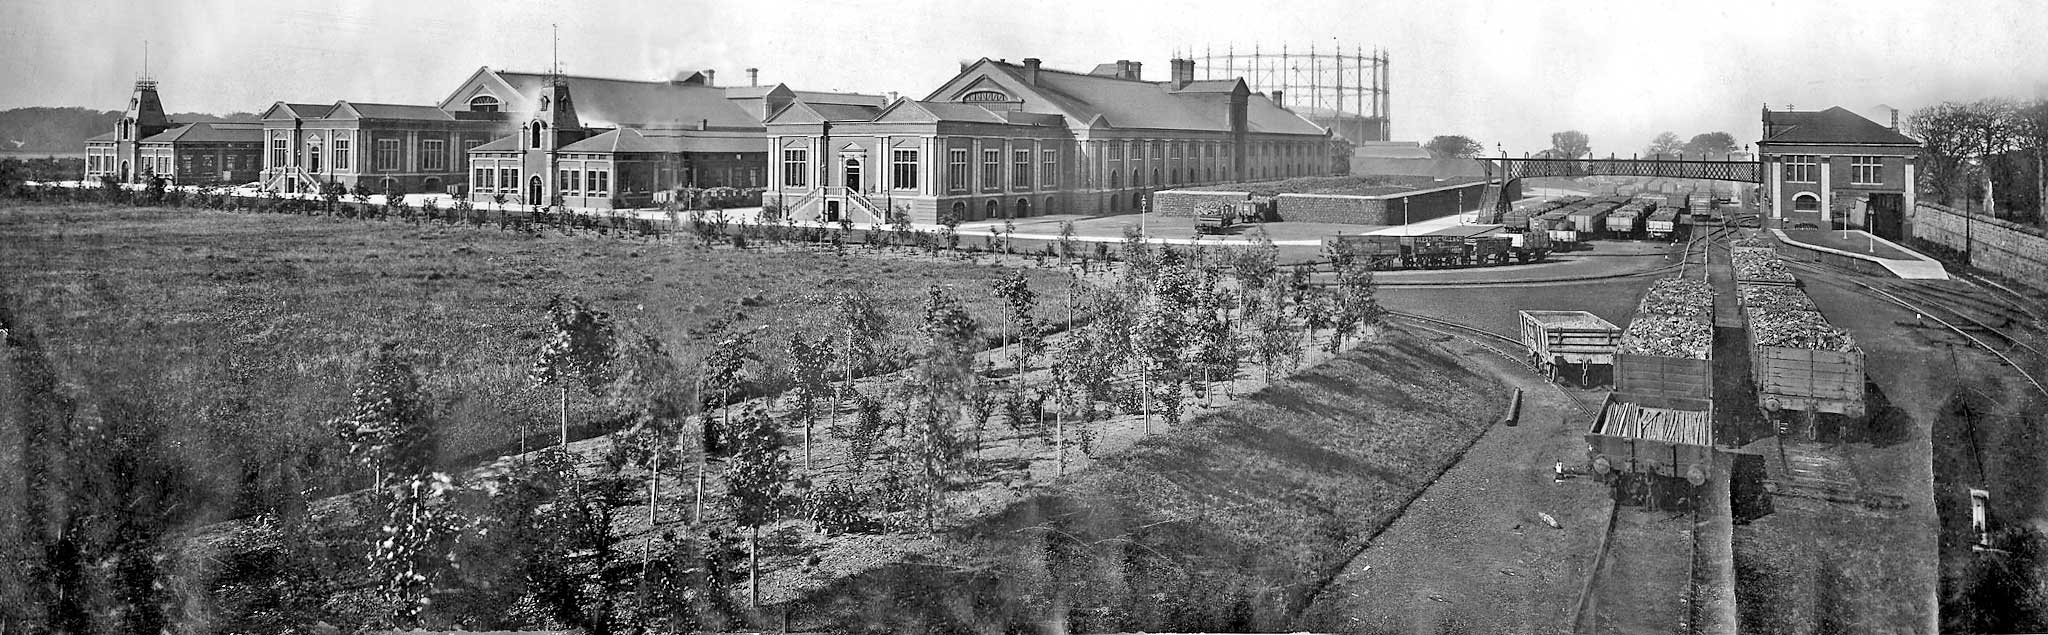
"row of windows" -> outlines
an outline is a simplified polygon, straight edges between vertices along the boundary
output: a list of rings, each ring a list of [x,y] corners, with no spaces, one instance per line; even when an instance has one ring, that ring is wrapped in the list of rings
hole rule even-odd
[[[558,189],[561,194],[567,196],[586,196],[602,197],[610,195],[610,172],[605,170],[580,170],[563,168],[559,173]]]
[[[1041,149],[1038,161],[1034,166],[1031,149],[1013,149],[1011,153],[1009,186],[1014,189],[1030,189],[1036,182],[1042,189],[1058,189],[1060,170],[1058,149]],[[1132,186],[1179,184],[1218,180],[1218,161],[1214,160],[1215,148],[1204,146],[1195,151],[1205,159],[1203,166],[1179,166],[1167,168],[1163,180],[1160,167],[1152,167],[1149,183],[1142,168],[1133,166],[1129,172]],[[946,162],[946,185],[949,192],[966,192],[973,188],[969,163],[970,151],[964,148],[948,148]],[[919,185],[918,150],[891,150],[892,186],[898,189],[916,189]],[[781,157],[784,187],[809,187],[810,166],[807,149],[784,149]],[[979,166],[979,182],[983,191],[1001,190],[1003,164],[1002,150],[995,148],[982,148]],[[1253,165],[1248,170],[1247,178],[1273,178],[1308,175],[1314,172],[1314,164],[1306,159],[1273,165]],[[1125,170],[1121,167],[1124,144],[1113,144],[1107,147],[1111,164],[1107,171],[1110,188],[1123,188]],[[849,158],[845,167],[848,175],[847,184],[857,186],[861,166],[856,158]],[[1280,146],[1291,156],[1298,146]],[[1093,187],[1092,173],[1085,184]],[[1179,150],[1177,145],[1172,152],[1178,158]]]
[[[1781,160],[1783,164],[1782,178],[1785,182],[1796,183],[1818,183],[1818,171],[1820,164],[1817,155],[1785,155]],[[1850,161],[1850,181],[1852,185],[1883,185],[1882,157],[1874,156],[1851,156]]]
[[[399,171],[404,169],[402,146],[403,140],[398,138],[380,138],[374,140],[372,166],[373,171]],[[430,172],[449,170],[449,159],[446,139],[429,139],[420,140],[420,170]],[[353,169],[352,136],[338,132],[332,139],[332,169],[345,172]],[[320,173],[327,171],[330,166],[327,162],[327,149],[322,136],[311,136],[307,140],[306,166],[309,172]],[[274,166],[290,165],[290,142],[287,136],[279,135],[272,138],[270,164]],[[481,144],[478,140],[465,141],[465,152]]]

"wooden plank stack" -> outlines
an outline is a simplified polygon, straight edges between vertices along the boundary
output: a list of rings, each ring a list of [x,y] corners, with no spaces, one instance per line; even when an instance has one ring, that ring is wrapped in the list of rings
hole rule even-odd
[[[1603,417],[1605,424],[1599,434],[1687,445],[1711,446],[1713,442],[1708,412],[1646,407],[1629,402],[1611,401],[1607,404]]]

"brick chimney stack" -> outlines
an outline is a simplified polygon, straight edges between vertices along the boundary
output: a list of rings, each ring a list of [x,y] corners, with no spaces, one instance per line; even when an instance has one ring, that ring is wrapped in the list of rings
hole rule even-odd
[[[1176,90],[1184,87],[1194,81],[1194,61],[1190,59],[1175,58],[1170,61],[1171,69],[1171,87]]]
[[[1275,105],[1283,108],[1287,108],[1283,99],[1283,91],[1278,89],[1271,91],[1270,98]]]
[[[1124,61],[1127,66],[1128,75],[1127,79],[1136,80],[1142,80],[1142,63],[1137,61]]]
[[[1037,85],[1038,81],[1038,74],[1040,70],[1042,62],[1039,58],[1032,57],[1023,59],[1024,77],[1025,82],[1030,85]]]
[[[715,87],[715,70],[711,69],[704,69],[703,73],[705,80],[705,86],[710,87]]]
[[[1899,110],[1896,108],[1890,108],[1890,115],[1891,119],[1890,126],[1895,132],[1900,130],[1899,117]]]
[[[750,86],[758,86],[759,68],[748,68],[746,71],[748,75]]]

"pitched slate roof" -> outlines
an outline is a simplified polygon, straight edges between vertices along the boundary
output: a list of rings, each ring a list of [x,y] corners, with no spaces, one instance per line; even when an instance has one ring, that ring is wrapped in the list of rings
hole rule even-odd
[[[470,152],[513,152],[521,150],[520,142],[523,135],[515,134],[494,140],[471,149]]]
[[[86,139],[87,143],[98,142],[110,142],[119,140],[117,132],[106,132]]]
[[[183,125],[143,139],[140,143],[161,143],[174,142],[199,143],[243,142],[252,143],[260,142],[262,134],[262,123],[220,122],[202,122]]]
[[[1152,82],[1040,68],[1031,87],[1078,124],[1087,125],[1100,117],[1116,128],[1134,128],[1230,131],[1229,98],[1242,80],[1208,80],[1193,82],[1177,91],[1167,82]],[[1324,129],[1272,103],[1266,96],[1251,92],[1247,101],[1247,125],[1250,132],[1323,135]],[[1024,83],[1022,66],[991,60],[984,63],[1010,76],[1016,83]]]
[[[887,105],[887,99],[881,96],[856,93],[844,93],[821,91],[792,91],[796,98],[814,104],[830,104],[856,106],[865,106],[878,109]]]
[[[1881,124],[1876,123],[1842,107],[1837,106],[1821,111],[1764,111],[1763,119],[1766,136],[1760,143],[1920,145],[1919,141]]]
[[[449,121],[455,120],[453,116],[437,107],[429,105],[407,105],[349,102],[338,102],[334,110],[338,113],[344,107],[351,109],[362,119],[383,119]]]
[[[764,152],[768,149],[768,141],[763,135],[745,132],[676,130],[672,131],[647,131],[628,128],[609,131],[560,148],[561,152],[608,153],[739,153]]]
[[[303,118],[320,118],[328,116],[335,104],[299,104],[279,102],[278,106],[282,106],[298,117]]]
[[[761,120],[740,104],[726,98],[725,89],[694,84],[638,81],[568,75],[564,77],[573,96],[577,113],[588,125],[632,127],[697,127],[700,123],[719,128],[762,129]],[[501,72],[496,74],[524,96],[538,95],[551,78],[546,73]]]

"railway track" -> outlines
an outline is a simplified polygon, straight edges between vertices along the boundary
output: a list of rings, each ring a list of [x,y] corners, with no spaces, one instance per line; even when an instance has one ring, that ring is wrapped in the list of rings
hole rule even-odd
[[[1989,353],[2008,366],[2014,369],[2043,395],[2048,397],[2048,387],[2027,371],[2025,366],[2007,353],[2022,347],[2039,358],[2045,358],[2040,351],[2010,333],[1977,320],[1938,298],[1920,297],[1921,302],[1917,304],[1893,292],[1905,286],[1891,283],[1869,284],[1851,275],[1818,265],[1788,260],[1787,266],[1812,274],[1811,279],[1837,285],[1857,287],[1874,293],[1881,299],[1934,321],[1948,330],[1966,339],[1976,347]],[[1986,342],[1972,333],[1965,326],[1991,333],[2015,346],[2003,350]]]

